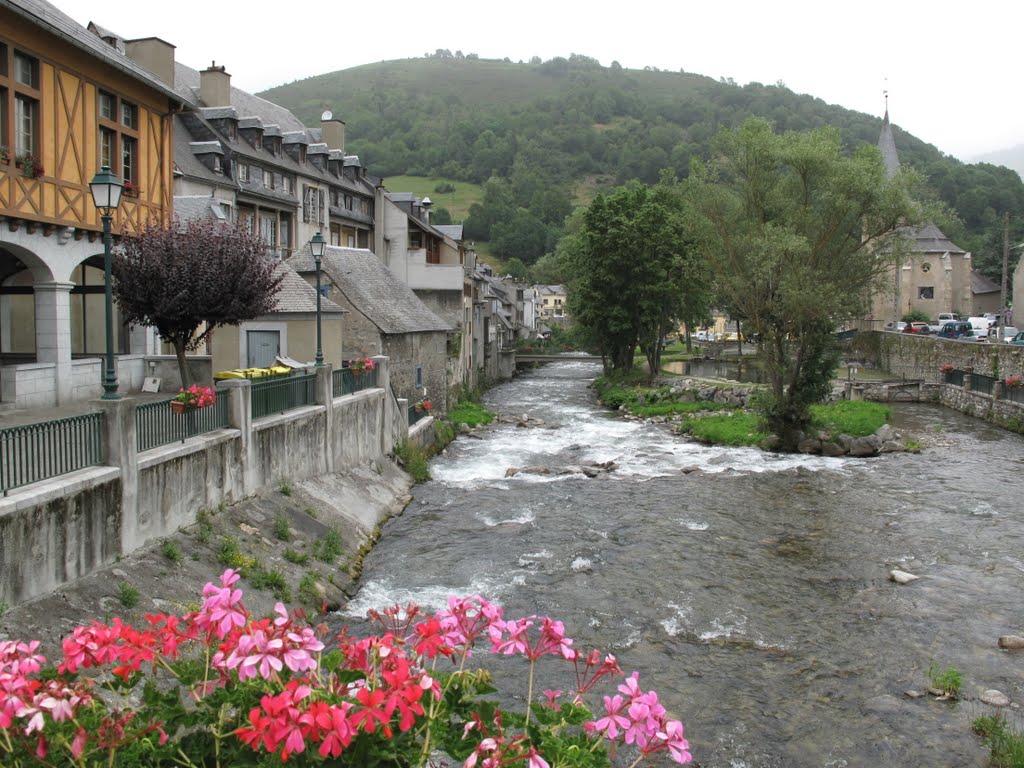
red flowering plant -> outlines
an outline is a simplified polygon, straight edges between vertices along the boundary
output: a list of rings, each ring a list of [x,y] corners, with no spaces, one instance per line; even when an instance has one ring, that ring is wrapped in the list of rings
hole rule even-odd
[[[1023,381],[1021,376],[1010,376],[1005,381],[1005,385],[1010,388],[1016,388],[1022,386]]]
[[[369,614],[381,633],[358,639],[342,629],[332,650],[325,652],[326,626],[313,627],[279,603],[274,616],[255,620],[244,607],[236,570],[226,570],[217,584],[206,584],[203,603],[195,613],[147,615],[145,626],[134,627],[120,620],[77,627],[63,642],[63,659],[54,669],[38,651],[39,642],[0,641],[0,765],[30,766],[144,765],[149,766],[265,766],[287,761],[297,765],[423,768],[441,756],[462,762],[465,768],[501,768],[518,764],[525,768],[606,768],[625,745],[631,767],[662,751],[679,764],[692,761],[681,722],[669,718],[656,693],[640,688],[637,672],[625,678],[614,657],[576,651],[561,622],[538,616],[506,620],[500,607],[478,596],[449,599],[447,608],[429,615],[412,605]],[[526,703],[523,711],[504,708],[486,696],[495,692],[488,672],[467,669],[467,662],[479,643],[505,661],[526,663]],[[572,669],[563,679],[576,679],[573,693],[548,690],[535,697],[536,663],[548,657]],[[605,695],[598,717],[586,705],[599,683],[617,683],[617,694]]]
[[[432,402],[428,399],[423,399],[416,403],[415,407],[416,413],[431,413],[433,408]]]
[[[204,408],[213,405],[216,401],[216,395],[215,390],[211,387],[202,387],[194,384],[186,389],[179,389],[179,393],[173,398],[176,401],[184,403],[187,408]]]
[[[947,363],[940,366],[941,373],[946,374],[952,373],[955,367],[951,364]]]
[[[376,364],[371,358],[367,357],[357,358],[350,363],[351,370],[356,373],[371,372],[375,370]]]

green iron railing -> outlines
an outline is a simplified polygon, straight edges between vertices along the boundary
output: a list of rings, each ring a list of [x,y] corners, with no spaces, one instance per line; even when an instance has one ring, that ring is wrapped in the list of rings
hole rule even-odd
[[[1024,404],[1024,387],[1018,386],[1009,386],[1004,383],[1002,391],[1002,396],[1004,400],[1007,400],[1015,403]]]
[[[430,415],[430,412],[425,409],[417,409],[417,405],[413,404],[408,407],[408,423],[410,427],[422,419]]]
[[[996,379],[990,376],[974,373],[970,374],[971,389],[975,392],[992,395]]]
[[[103,463],[103,413],[95,413],[0,429],[0,488],[5,496],[11,489]]]
[[[954,370],[944,374],[946,383],[956,386],[962,387],[964,383],[964,372],[961,370]]]
[[[254,419],[316,403],[315,381],[316,374],[296,375],[252,382],[251,387],[251,414]]]
[[[220,391],[214,405],[203,408],[189,410],[183,413],[174,413],[171,409],[171,400],[161,400],[140,404],[137,409],[136,424],[137,450],[141,452],[175,442],[183,442],[190,437],[230,426],[228,414],[229,400],[226,393]]]
[[[368,371],[356,374],[349,368],[342,368],[332,371],[332,389],[333,397],[338,397],[366,389],[378,387],[378,370]]]

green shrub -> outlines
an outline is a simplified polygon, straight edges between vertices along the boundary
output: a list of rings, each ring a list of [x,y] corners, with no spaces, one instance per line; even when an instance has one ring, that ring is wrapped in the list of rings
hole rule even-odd
[[[699,441],[715,444],[734,446],[756,446],[768,437],[768,433],[762,431],[760,419],[756,414],[737,411],[735,414],[716,415],[701,417],[688,417],[679,426],[679,432],[689,434]]]
[[[176,563],[181,561],[183,557],[183,553],[181,547],[177,541],[171,539],[167,539],[161,545],[161,554],[169,560]]]
[[[313,556],[317,559],[329,563],[333,563],[343,553],[341,534],[334,529],[328,529],[325,535],[314,542],[312,549]]]
[[[124,608],[129,609],[137,605],[140,597],[140,592],[138,588],[128,582],[124,581],[119,583],[118,592],[118,600]]]
[[[316,576],[312,573],[306,573],[301,579],[298,590],[298,596],[301,603],[317,610],[321,608],[322,597],[321,593],[317,586],[317,581]]]
[[[289,523],[287,517],[283,515],[277,515],[274,520],[273,525],[273,531],[274,535],[278,540],[288,542],[292,539]]]
[[[891,409],[885,405],[868,401],[840,401],[832,404],[811,406],[812,427],[835,434],[845,434],[855,437],[859,437],[873,434],[890,419]]]
[[[421,450],[413,446],[406,442],[404,442],[395,448],[395,453],[401,461],[405,469],[411,476],[415,482],[424,482],[431,479],[426,454]]]
[[[282,480],[279,487],[279,490],[281,494],[287,497],[291,496],[293,492],[292,486],[286,480]]]
[[[197,513],[196,520],[197,526],[196,539],[201,543],[207,543],[211,538],[213,531],[213,525],[212,514],[209,508],[203,507]]]
[[[1002,714],[981,716],[972,722],[972,730],[981,737],[989,748],[991,753],[991,761],[990,765],[994,768],[1024,768],[1024,735],[1010,729]]]
[[[218,550],[218,562],[230,568],[238,570],[244,575],[248,575],[248,572],[254,569],[257,564],[255,558],[247,556],[241,553],[237,540],[230,536],[224,536],[221,541],[221,544]]]
[[[676,414],[690,414],[709,411],[736,410],[730,406],[710,401],[702,401],[688,402],[676,402],[660,403],[649,405],[636,405],[630,408],[631,413],[644,418],[656,416],[664,416]]]

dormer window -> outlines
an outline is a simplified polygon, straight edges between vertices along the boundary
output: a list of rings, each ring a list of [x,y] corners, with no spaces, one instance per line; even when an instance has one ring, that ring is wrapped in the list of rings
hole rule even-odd
[[[272,171],[268,170],[263,170],[263,186],[268,189],[273,190],[274,188],[274,175]]]
[[[248,183],[250,180],[250,166],[245,163],[237,163],[237,180],[240,182],[244,182]]]
[[[263,139],[261,133],[256,133],[254,145],[256,149],[263,149]]]
[[[222,174],[223,170],[222,158],[218,155],[214,154],[213,157],[213,170],[215,173]]]

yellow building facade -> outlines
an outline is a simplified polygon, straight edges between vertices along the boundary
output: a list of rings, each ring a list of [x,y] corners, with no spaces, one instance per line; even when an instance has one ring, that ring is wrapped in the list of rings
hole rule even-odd
[[[173,112],[182,106],[182,98],[133,58],[41,0],[0,0],[0,364],[0,401],[20,407],[44,407],[98,396],[101,391],[100,359],[105,351],[104,291],[102,224],[87,185],[103,165],[108,165],[126,186],[112,222],[113,237],[137,231],[151,221],[169,222],[173,213]],[[115,315],[115,350],[120,356],[147,352],[147,330],[123,328]],[[173,66],[173,46],[155,38],[128,43],[134,49]],[[134,385],[130,371],[121,372],[127,360],[118,360],[119,377]]]

